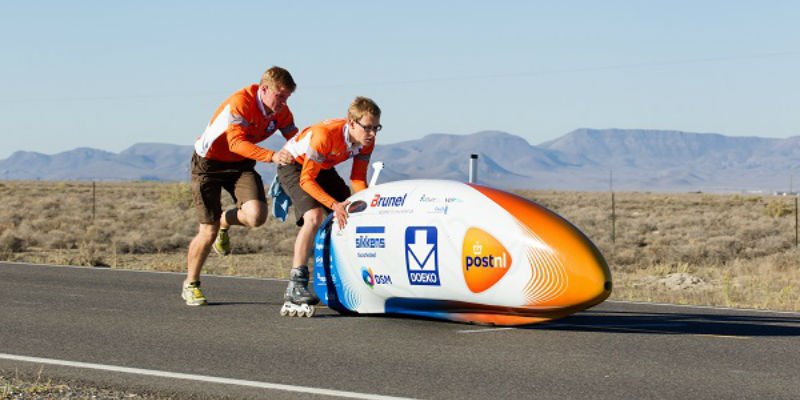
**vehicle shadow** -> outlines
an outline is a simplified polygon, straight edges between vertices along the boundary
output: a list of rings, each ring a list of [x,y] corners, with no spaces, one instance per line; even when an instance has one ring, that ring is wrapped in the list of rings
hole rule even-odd
[[[763,316],[751,315],[724,315],[709,313],[671,313],[591,310],[547,323],[524,326],[519,329],[602,332],[673,335],[709,335],[751,337],[761,337],[800,336],[800,317],[767,315]]]

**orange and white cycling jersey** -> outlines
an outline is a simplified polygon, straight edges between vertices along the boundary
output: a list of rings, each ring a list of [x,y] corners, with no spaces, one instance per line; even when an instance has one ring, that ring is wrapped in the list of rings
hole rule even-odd
[[[299,134],[287,142],[283,149],[289,151],[298,163],[302,165],[300,184],[301,188],[323,205],[331,209],[336,200],[326,192],[315,180],[322,169],[329,169],[342,162],[352,157],[354,158],[350,178],[353,191],[357,192],[367,188],[366,175],[371,154],[374,148],[374,144],[365,147],[351,141],[345,119],[331,119],[306,128]]]
[[[229,162],[236,162],[249,159],[265,162],[271,162],[274,151],[255,145],[273,134],[276,130],[280,130],[282,134],[287,140],[293,137],[297,131],[292,114],[288,106],[284,106],[281,110],[276,113],[268,114],[258,95],[259,85],[254,84],[237,91],[222,103],[215,112],[204,132],[195,143],[195,150],[198,155],[210,160]]]

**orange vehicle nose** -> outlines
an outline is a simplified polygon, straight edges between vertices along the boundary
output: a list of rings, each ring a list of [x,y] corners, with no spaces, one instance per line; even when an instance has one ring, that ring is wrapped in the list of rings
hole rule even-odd
[[[525,241],[526,257],[532,273],[530,280],[524,288],[528,307],[546,309],[553,308],[573,310],[583,309],[600,303],[610,295],[612,287],[610,270],[606,261],[596,246],[578,229],[565,219],[544,207],[513,194],[477,185],[471,185],[505,209],[516,218],[525,233],[521,239]]]

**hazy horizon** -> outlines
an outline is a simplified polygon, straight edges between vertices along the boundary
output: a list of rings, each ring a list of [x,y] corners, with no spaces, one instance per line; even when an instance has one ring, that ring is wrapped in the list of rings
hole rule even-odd
[[[380,143],[395,143],[433,133],[465,134],[487,130],[507,131],[536,144],[551,140],[580,127],[670,130],[781,138],[800,135],[800,116],[794,108],[800,101],[800,32],[795,25],[800,16],[800,2],[775,1],[764,4],[740,1],[675,1],[664,3],[621,1],[570,3],[501,1],[486,3],[410,1],[399,3],[345,1],[333,3],[319,2],[236,1],[221,3],[201,1],[114,3],[95,1],[68,3],[52,1],[4,3],[0,8],[0,41],[7,57],[0,67],[0,130],[4,137],[0,160],[19,150],[52,154],[83,146],[117,152],[136,142],[191,144],[203,130],[217,106],[235,90],[257,81],[268,66],[280,65],[290,70],[299,86],[289,103],[301,128],[331,117],[342,117],[349,102],[358,94],[374,98],[383,110]]]

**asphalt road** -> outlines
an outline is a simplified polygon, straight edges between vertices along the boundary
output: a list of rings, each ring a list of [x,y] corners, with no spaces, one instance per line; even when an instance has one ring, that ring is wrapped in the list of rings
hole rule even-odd
[[[186,307],[179,296],[183,275],[116,270],[0,263],[0,370],[41,371],[44,376],[83,381],[130,390],[154,390],[174,397],[289,398],[379,398],[383,396],[438,399],[475,399],[516,398],[667,399],[714,398],[800,399],[800,314],[609,302],[559,321],[520,328],[497,328],[400,317],[346,317],[324,308],[314,318],[290,318],[278,316],[285,281],[204,276],[204,290],[211,302],[208,307]]]

